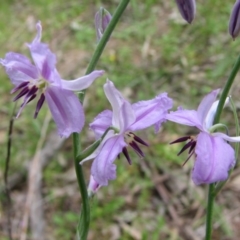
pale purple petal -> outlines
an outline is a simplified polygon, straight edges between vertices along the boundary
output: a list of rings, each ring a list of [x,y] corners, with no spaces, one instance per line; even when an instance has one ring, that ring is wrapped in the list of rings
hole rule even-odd
[[[192,174],[192,179],[196,185],[204,184],[208,184],[220,181],[225,181],[228,177],[228,171],[235,165],[235,161],[234,152],[233,148],[221,138],[213,136],[203,132],[198,135],[196,148],[195,152],[196,158]]]
[[[219,94],[220,90],[221,89],[218,89],[211,92],[203,98],[201,102],[198,107],[197,111],[199,120],[200,121],[202,126],[204,126],[205,122],[205,118],[206,119],[209,112],[216,99],[218,94]],[[209,119],[207,125],[209,125],[211,120],[212,122],[214,117],[214,115],[213,117],[209,122]],[[211,112],[213,113],[215,111],[213,111],[214,109],[213,108]],[[217,108],[215,107],[214,107],[215,109]],[[212,115],[214,114],[210,114]]]
[[[94,178],[91,174],[90,179],[88,186],[88,192],[91,194],[89,195],[96,193],[99,189],[101,186]]]
[[[48,47],[47,44],[39,43],[35,43],[30,45],[29,44],[29,48],[33,59],[42,76],[52,84],[59,86],[61,86],[61,79],[55,67],[56,63],[56,58],[55,54],[52,53]]]
[[[126,101],[125,100],[121,107],[119,113],[120,132],[120,133],[124,133],[126,130],[130,130],[130,128],[129,127],[135,122],[136,118],[134,112],[130,103]]]
[[[0,63],[5,69],[12,83],[16,86],[17,86],[23,82],[28,81],[32,79],[37,79],[38,77],[38,69],[30,62],[28,58],[21,54],[12,52],[10,52],[6,54],[5,59],[0,59]]]
[[[35,38],[32,42],[32,44],[36,43],[40,43],[41,42],[42,32],[42,28],[40,20],[36,25],[37,33]]]
[[[111,126],[112,122],[112,111],[108,110],[106,110],[97,115],[97,116],[91,124],[89,125],[91,130],[93,130],[95,134],[95,138],[98,139],[104,134],[105,130]]]
[[[102,141],[101,141],[100,145],[96,148],[94,152],[81,161],[80,164],[82,164],[87,161],[92,159],[96,158],[101,151],[106,141],[108,141],[109,138],[112,138],[115,134],[113,130],[109,130],[111,131],[108,131],[106,135]]]
[[[214,121],[214,119],[217,109],[219,102],[219,100],[218,100],[214,102],[211,107],[204,121],[204,128],[207,132],[212,126]],[[224,107],[228,104],[229,100],[228,96],[225,101]]]
[[[240,142],[240,136],[232,137],[229,136],[223,133],[217,132],[211,134],[214,136],[216,136],[221,138],[227,141],[232,142]]]
[[[119,116],[120,112],[120,109],[125,100],[120,92],[116,89],[112,81],[107,80],[106,84],[104,84],[104,88],[105,94],[109,101],[112,107],[113,113],[112,125],[117,128],[120,128],[120,120]]]
[[[94,160],[93,165],[92,163],[91,173],[96,181],[100,184],[100,185],[105,186],[107,185],[109,180],[112,180],[116,178],[116,165],[112,163],[122,151],[123,147],[124,147],[128,144],[126,144],[122,135],[117,135],[107,140],[102,148],[100,153],[99,154]]]
[[[171,113],[167,114],[166,119],[170,121],[185,125],[191,126],[195,126],[201,130],[203,130],[201,123],[198,116],[197,111],[193,110],[186,110],[178,108],[180,109],[174,112],[169,112]]]
[[[77,79],[73,80],[61,80],[62,86],[62,88],[73,91],[79,91],[88,88],[93,82],[96,78],[101,77],[104,73],[104,71],[102,70],[96,70],[91,73],[87,75]]]
[[[81,131],[84,124],[85,119],[83,109],[77,97],[73,92],[66,90],[53,86],[47,88],[46,93],[45,91],[46,100],[48,104],[54,120],[56,123],[58,130],[59,135],[64,137],[68,137],[71,133],[75,132],[79,133]]]
[[[155,124],[159,123],[159,128],[160,126],[160,122],[164,122],[166,118],[166,114],[167,114],[169,109],[172,108],[173,102],[167,95],[167,93],[164,93],[160,94],[156,97],[154,99],[145,101],[141,101],[132,105],[132,107],[136,116],[136,121],[131,125],[130,130],[134,131],[143,129]]]

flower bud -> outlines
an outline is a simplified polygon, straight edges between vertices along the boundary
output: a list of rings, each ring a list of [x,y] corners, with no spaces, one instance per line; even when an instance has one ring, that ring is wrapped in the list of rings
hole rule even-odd
[[[100,8],[100,10],[96,13],[95,18],[95,26],[96,30],[97,42],[99,42],[110,21],[112,17],[110,13],[105,9],[104,8]]]
[[[182,15],[183,19],[184,19],[189,23],[191,23],[193,20],[195,15],[196,9],[196,5],[195,0],[175,0],[181,15]]]
[[[229,31],[230,35],[234,38],[233,39],[237,37],[239,35],[240,31],[240,0],[237,0],[234,5],[230,16],[229,27]]]

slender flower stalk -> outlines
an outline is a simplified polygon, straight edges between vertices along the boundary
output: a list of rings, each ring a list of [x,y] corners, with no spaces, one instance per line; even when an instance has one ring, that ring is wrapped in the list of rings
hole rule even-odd
[[[81,152],[80,137],[78,133],[73,133],[73,141],[74,153],[75,169],[81,194],[82,200],[82,208],[79,222],[77,228],[77,238],[83,240],[87,239],[89,226],[90,222],[90,208],[89,204],[88,193],[84,177],[82,173],[82,167],[83,166],[79,165],[78,157]],[[127,6],[130,0],[121,0],[115,12],[112,17],[112,18],[101,39],[98,44],[96,49],[87,68],[86,75],[90,73],[94,70],[101,55],[105,47],[110,36],[119,20]],[[80,102],[83,103],[85,95],[85,91],[82,91],[82,93],[78,95]]]
[[[28,58],[21,54],[13,52],[7,53],[4,59],[0,59],[0,64],[5,67],[5,69],[11,81],[15,87],[12,89],[11,93],[19,92],[17,96],[13,99],[15,101],[23,97],[23,102],[18,112],[17,117],[20,115],[24,107],[35,98],[39,97],[34,115],[34,118],[36,118],[45,100],[47,103],[52,114],[52,116],[57,125],[59,136],[68,137],[72,132],[81,132],[85,119],[83,109],[77,97],[73,91],[80,91],[90,86],[95,79],[101,76],[105,72],[101,71],[95,71],[90,74],[80,78],[70,81],[65,80],[61,78],[55,67],[56,63],[56,57],[50,50],[47,45],[41,42],[42,31],[42,27],[39,21],[36,26],[37,30],[37,34],[34,40],[28,46],[34,62],[33,65]]]
[[[226,100],[232,85],[237,74],[240,68],[240,55],[239,55],[237,60],[233,67],[233,68],[225,85],[223,89],[215,115],[214,120],[214,124],[215,124],[219,123],[221,114]],[[212,238],[212,218],[214,205],[215,193],[214,188],[215,190],[215,185],[214,183],[209,185],[208,196],[207,212],[206,217],[206,229],[205,240],[211,240]]]

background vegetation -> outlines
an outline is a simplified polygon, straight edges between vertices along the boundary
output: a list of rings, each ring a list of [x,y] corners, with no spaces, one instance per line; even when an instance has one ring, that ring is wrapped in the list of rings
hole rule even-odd
[[[150,0],[142,1],[132,0],[109,42],[96,69],[105,69],[106,75],[95,82],[88,90],[85,104],[86,124],[81,138],[85,147],[93,141],[93,135],[88,129],[88,125],[99,112],[110,107],[104,95],[102,87],[108,76],[131,102],[152,98],[159,93],[166,92],[174,99],[174,108],[180,105],[194,110],[204,95],[212,90],[223,86],[240,51],[239,39],[233,41],[228,33],[228,20],[234,1],[197,1],[197,16],[191,25],[187,25],[181,18],[174,1]],[[193,185],[190,176],[193,158],[182,168],[187,155],[176,156],[182,146],[178,145],[169,146],[170,142],[183,135],[196,134],[195,129],[166,123],[156,136],[152,128],[138,134],[150,144],[150,148],[143,147],[146,157],[142,159],[132,152],[133,163],[130,167],[123,156],[117,161],[117,179],[99,191],[92,201],[92,216],[89,240],[103,239],[116,240],[149,239],[156,240],[161,239],[178,240],[182,239],[197,240],[203,238],[205,216],[204,211],[206,195],[204,186],[197,187]],[[35,0],[2,0],[0,11],[1,15],[0,28],[0,57],[4,58],[6,52],[13,51],[29,55],[25,42],[31,42],[35,35],[35,24],[40,19],[43,27],[43,41],[49,43],[51,49],[57,56],[58,61],[57,68],[64,79],[72,79],[84,74],[88,62],[96,46],[94,23],[94,15],[101,5],[113,13],[119,1]],[[72,155],[72,145],[70,137],[43,170],[42,186],[43,206],[46,231],[46,239],[74,239],[81,201],[75,176]],[[36,101],[26,107],[14,124],[12,155],[10,166],[10,177],[21,172],[33,157],[40,138],[48,143],[49,135],[55,128],[54,123],[46,121],[48,111],[45,104],[36,120],[32,119]],[[240,236],[240,199],[239,194],[240,186],[239,167],[236,167],[230,180],[217,199],[213,239],[234,240]],[[5,163],[7,135],[9,120],[14,105],[12,102],[13,96],[9,94],[12,86],[3,68],[0,72],[1,85],[0,90],[0,147],[1,151],[0,166],[0,178],[3,179],[3,171]],[[26,210],[25,206],[28,189],[27,176],[12,187],[13,219],[13,238],[18,240],[21,233],[21,222]],[[0,239],[7,239],[5,198],[2,192],[1,197],[3,203],[0,214]],[[227,123],[231,134],[234,134],[234,125],[232,112],[227,107],[221,121]],[[232,93],[236,106],[240,108],[239,95],[239,76],[237,76]],[[46,139],[41,137],[42,125],[49,129]],[[83,165],[88,180],[91,161]],[[32,239],[30,230],[27,239]]]

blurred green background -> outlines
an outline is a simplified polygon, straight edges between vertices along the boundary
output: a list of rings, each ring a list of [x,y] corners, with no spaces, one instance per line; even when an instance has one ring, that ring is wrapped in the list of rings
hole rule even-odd
[[[234,1],[197,1],[197,12],[196,17],[191,25],[186,24],[180,15],[174,1],[152,0],[140,1],[132,0],[111,37],[96,69],[104,69],[106,74],[95,82],[87,91],[85,104],[86,122],[82,137],[83,146],[86,147],[95,140],[87,126],[99,112],[110,107],[102,88],[107,78],[113,81],[118,89],[132,102],[153,98],[161,92],[168,92],[169,96],[174,99],[174,110],[179,104],[189,109],[196,109],[203,96],[214,89],[223,87],[240,50],[239,38],[233,41],[228,33],[228,20]],[[142,147],[146,157],[142,160],[131,150],[133,163],[130,167],[123,156],[117,161],[117,179],[110,182],[109,186],[101,188],[92,201],[91,222],[89,240],[133,240],[143,240],[147,239],[158,240],[194,240],[203,239],[204,234],[206,186],[195,187],[191,180],[192,159],[183,167],[187,154],[176,156],[181,146],[168,144],[180,136],[198,133],[195,129],[166,122],[156,136],[152,128],[137,134],[150,144],[150,148]],[[94,15],[101,5],[112,14],[120,1],[33,0],[1,0],[0,9],[0,57],[4,58],[5,54],[11,50],[30,56],[25,43],[32,41],[36,34],[35,25],[41,19],[43,30],[42,41],[47,43],[58,58],[57,68],[63,79],[72,79],[83,75],[96,46],[96,39],[94,25]],[[38,239],[74,239],[81,201],[74,171],[71,138],[66,140],[60,150],[55,153],[43,171],[41,192],[45,226],[45,236]],[[12,152],[9,178],[21,174],[35,154],[39,140],[52,144],[48,137],[55,129],[54,123],[48,120],[47,107],[45,103],[36,120],[32,118],[36,104],[33,100],[14,123]],[[237,166],[230,180],[217,198],[214,216],[214,230],[213,239],[234,240],[240,237],[240,185],[239,170]],[[9,121],[14,106],[10,92],[12,86],[3,68],[1,68],[0,75],[1,80],[0,95],[0,167],[1,189],[3,184],[3,170],[5,165],[7,136]],[[14,239],[19,239],[23,234],[22,226],[23,218],[26,214],[26,200],[29,190],[26,172],[19,182],[15,183],[11,192],[13,208],[12,215],[12,228]],[[5,196],[1,190],[2,205],[0,215],[0,239],[7,239],[7,230]],[[227,124],[231,134],[236,134],[231,109],[227,107],[222,116],[222,122]],[[238,74],[231,92],[238,110],[240,106],[239,97],[239,83],[240,79]],[[88,182],[91,161],[84,164],[85,177]],[[26,239],[33,239],[29,223]],[[40,137],[44,127],[48,129],[45,137]]]

